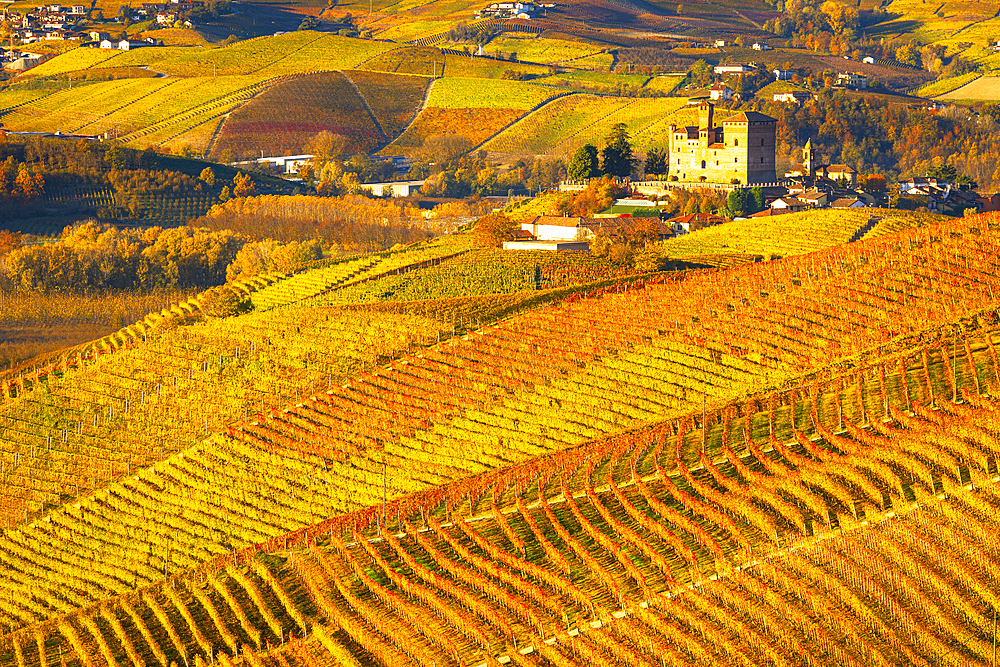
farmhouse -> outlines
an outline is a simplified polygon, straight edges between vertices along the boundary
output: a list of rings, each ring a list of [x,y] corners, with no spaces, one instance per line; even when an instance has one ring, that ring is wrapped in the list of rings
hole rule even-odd
[[[864,75],[860,73],[840,73],[838,76],[837,85],[844,87],[858,89],[863,89],[868,87],[868,78]]]
[[[792,78],[795,73],[795,70],[785,69],[776,69],[772,71],[777,81],[793,79]]]
[[[807,91],[801,90],[794,90],[773,94],[773,102],[794,103],[800,104],[813,98],[813,94]]]
[[[408,197],[417,194],[424,183],[424,180],[414,180],[412,181],[401,181],[381,183],[366,183],[359,185],[360,188],[368,190],[378,196],[401,197]]]
[[[788,212],[794,212],[807,209],[810,205],[800,199],[793,197],[783,197],[774,200],[771,204],[771,209],[779,209]]]
[[[715,85],[709,91],[711,100],[715,101],[720,100],[726,101],[732,99],[732,91],[727,85]]]
[[[551,244],[580,243],[585,244],[599,234],[614,234],[622,230],[626,235],[631,233],[633,227],[642,220],[644,224],[655,223],[660,239],[669,238],[673,233],[671,227],[654,218],[637,219],[630,216],[593,218],[550,216],[538,216],[522,223],[521,228],[511,243],[516,245],[531,241]],[[568,246],[563,247],[539,248],[556,250],[579,249]],[[518,250],[527,247],[519,245]]]
[[[776,119],[761,113],[750,111],[741,113],[724,120],[720,126],[715,125],[714,104],[706,101],[698,105],[699,125],[684,127],[671,126],[669,144],[670,165],[669,170],[673,180],[752,184],[775,182],[775,135]]]
[[[524,231],[529,232],[534,239],[548,241],[584,241],[587,235],[584,224],[587,219],[582,217],[537,216],[530,220],[522,223],[521,227]]]
[[[761,51],[765,51],[772,50],[773,47],[766,43],[759,42],[755,42],[752,46],[753,50]]]
[[[756,69],[752,66],[747,64],[728,65],[716,65],[713,70],[715,74],[719,75],[736,74],[744,74],[752,72]]]
[[[843,197],[845,198],[840,198],[830,203],[830,208],[853,208],[864,207],[866,203],[855,197]]]
[[[530,19],[536,11],[536,5],[531,2],[507,1],[505,2],[495,2],[491,4],[486,8],[474,11],[476,16],[482,18],[487,18],[491,17],[500,18],[523,18]]]

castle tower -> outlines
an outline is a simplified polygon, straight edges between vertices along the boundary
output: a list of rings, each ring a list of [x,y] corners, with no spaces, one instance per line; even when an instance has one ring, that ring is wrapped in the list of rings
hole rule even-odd
[[[814,158],[814,153],[810,138],[805,145],[803,149],[803,177],[810,177],[814,175],[814,167],[815,163]]]
[[[714,105],[708,101],[703,101],[698,106],[699,129],[706,129],[710,130],[714,129]]]

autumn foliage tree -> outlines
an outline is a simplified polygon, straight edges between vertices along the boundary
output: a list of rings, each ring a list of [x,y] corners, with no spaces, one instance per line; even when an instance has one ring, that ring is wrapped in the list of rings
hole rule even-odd
[[[256,185],[250,176],[246,174],[238,173],[234,176],[233,183],[233,188],[232,193],[234,197],[251,197],[257,195]]]
[[[558,214],[572,216],[589,216],[596,212],[603,210],[611,206],[615,199],[623,196],[629,192],[627,186],[617,183],[610,176],[606,176],[601,179],[591,181],[585,190],[562,199],[557,205],[556,210]]]
[[[487,248],[500,247],[504,241],[512,239],[514,231],[518,229],[518,224],[502,213],[494,212],[480,218],[475,227],[475,241],[477,246]]]

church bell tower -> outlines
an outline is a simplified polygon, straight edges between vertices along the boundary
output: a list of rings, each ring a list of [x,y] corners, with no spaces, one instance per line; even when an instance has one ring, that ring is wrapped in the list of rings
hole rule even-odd
[[[803,149],[803,177],[812,177],[814,174],[814,153],[810,138],[805,145]]]

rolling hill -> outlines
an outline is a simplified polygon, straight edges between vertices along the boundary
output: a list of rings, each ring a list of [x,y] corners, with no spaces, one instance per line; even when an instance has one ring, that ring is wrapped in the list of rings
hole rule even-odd
[[[227,116],[211,149],[215,158],[225,152],[243,158],[260,155],[303,154],[310,139],[320,132],[329,132],[346,137],[348,154],[368,152],[387,142],[377,118],[349,79],[343,74],[334,72],[300,77],[272,86]],[[416,89],[422,93],[422,82],[416,81]]]
[[[8,434],[29,412],[50,404],[49,442],[42,427],[4,453],[4,481],[56,485],[87,479],[64,464],[99,460],[114,452],[84,419],[75,430],[51,421],[87,395],[60,386],[123,387],[126,395],[93,411],[95,428],[130,418],[148,403],[179,422],[190,417],[175,401],[219,406],[235,372],[249,372],[247,388],[266,394],[260,378],[336,368],[339,360],[312,356],[322,348],[372,365],[327,387],[268,407],[164,455],[133,448],[119,464],[136,465],[64,505],[4,532],[0,613],[6,626],[0,663],[13,667],[210,663],[263,665],[654,664],[823,664],[919,664],[947,650],[969,664],[988,664],[995,564],[1000,553],[992,536],[1000,429],[992,396],[1000,387],[996,350],[1000,321],[995,300],[997,224],[990,215],[946,222],[757,266],[638,279],[557,302],[450,339],[446,327],[426,317],[287,307],[212,323],[189,324],[33,382],[0,405]],[[263,370],[277,358],[299,358],[303,369]],[[369,259],[344,261],[343,275],[359,277]],[[137,444],[162,417],[131,429]],[[198,305],[188,302],[171,317],[185,319]],[[328,345],[363,333],[360,346]],[[280,277],[263,277],[247,290],[264,289]],[[61,477],[44,476],[56,460],[63,460]],[[365,341],[384,341],[377,356]]]
[[[959,219],[810,254],[721,272],[670,273],[575,292],[463,335],[457,324],[379,309],[360,319],[358,310],[291,306],[217,322],[165,326],[154,321],[7,383],[1,409],[7,520],[18,528],[4,532],[3,622],[15,630],[88,609],[130,609],[151,626],[171,587],[162,578],[213,562],[213,569],[266,541],[274,551],[292,530],[293,541],[327,535],[334,525],[356,525],[363,532],[388,500],[399,500],[394,531],[422,507],[426,522],[461,514],[472,476],[518,478],[519,465],[541,474],[547,460],[571,475],[591,441],[620,443],[622,433],[663,433],[647,429],[661,422],[685,444],[675,459],[657,459],[667,474],[697,466],[701,440],[708,455],[726,452],[717,437],[744,429],[785,436],[772,414],[795,416],[797,428],[808,428],[803,406],[811,401],[825,428],[869,413],[843,406],[859,394],[867,412],[901,397],[949,395],[987,385],[992,344],[973,332],[990,331],[997,249],[991,218]],[[565,554],[597,608],[617,608],[637,598],[631,583],[615,584],[552,527],[538,529],[569,549]],[[180,629],[170,644],[155,643],[163,656],[194,655],[213,644],[233,648],[232,638],[256,655],[253,624],[233,626],[224,645]],[[697,571],[713,572],[712,560],[736,564],[746,543],[719,521],[730,538],[709,539],[692,527]],[[54,624],[78,656],[101,655],[65,619]],[[352,635],[351,614],[364,613],[358,605],[337,625],[367,652],[382,650],[368,630]],[[350,260],[340,270],[343,285],[379,270],[369,260]],[[951,335],[955,318],[978,312],[977,326],[967,325],[968,348]],[[715,431],[697,436],[685,415],[704,420],[711,407]],[[680,493],[652,484],[657,503],[690,502]],[[535,632],[516,619],[512,637],[522,647]],[[23,597],[16,572],[31,569],[33,590]],[[650,468],[650,445],[625,457]],[[311,283],[313,292],[336,289],[336,275]],[[170,321],[197,313],[197,302],[181,304]],[[813,499],[803,520],[828,520]],[[788,520],[785,506],[755,526]],[[281,613],[262,597],[254,614]],[[593,619],[590,608],[574,606],[570,617]],[[225,586],[249,576],[234,565]],[[276,636],[293,626],[279,620],[269,626]],[[907,368],[907,381],[891,379],[899,364]],[[975,377],[957,359],[977,360]],[[315,612],[304,612],[306,630],[317,623]],[[169,599],[183,619],[184,600]],[[682,567],[667,573],[677,581],[686,576]],[[42,634],[54,649],[64,640]],[[750,530],[748,545],[765,538]]]

